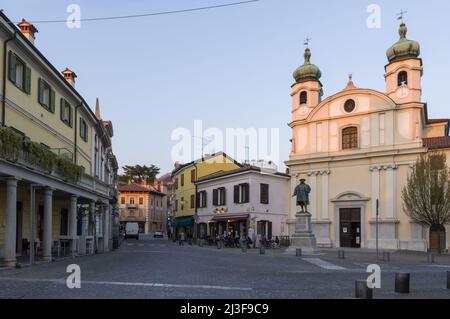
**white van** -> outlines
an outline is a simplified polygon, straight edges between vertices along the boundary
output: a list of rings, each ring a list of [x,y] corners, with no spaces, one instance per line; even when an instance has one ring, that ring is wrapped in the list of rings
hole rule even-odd
[[[126,222],[125,233],[125,239],[130,238],[136,238],[138,241],[139,237],[139,226],[137,222],[128,222],[127,224]]]

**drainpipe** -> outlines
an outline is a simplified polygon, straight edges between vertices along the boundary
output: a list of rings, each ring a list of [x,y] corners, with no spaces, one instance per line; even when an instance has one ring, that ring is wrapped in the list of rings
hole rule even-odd
[[[77,112],[78,108],[82,106],[84,104],[82,103],[81,103],[75,107],[74,118],[74,164],[77,164],[77,137],[78,133],[77,128],[78,127],[77,122]]]
[[[4,42],[4,50],[3,55],[4,53],[3,70],[3,82],[2,87],[3,85],[2,92],[3,96],[2,101],[2,117],[1,126],[5,126],[5,121],[6,101],[6,94],[7,66],[7,58],[8,60],[7,48],[8,42],[12,41],[12,40],[16,39],[17,30],[14,30],[14,34]]]

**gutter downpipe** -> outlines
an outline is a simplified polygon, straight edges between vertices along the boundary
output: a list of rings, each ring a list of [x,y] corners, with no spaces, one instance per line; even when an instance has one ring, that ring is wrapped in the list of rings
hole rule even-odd
[[[2,95],[3,95],[2,100],[2,115],[1,126],[5,126],[5,121],[6,101],[6,90],[7,60],[8,59],[7,48],[8,42],[12,41],[16,39],[17,30],[14,30],[14,34],[4,42],[3,54],[4,54],[3,68],[3,72]]]

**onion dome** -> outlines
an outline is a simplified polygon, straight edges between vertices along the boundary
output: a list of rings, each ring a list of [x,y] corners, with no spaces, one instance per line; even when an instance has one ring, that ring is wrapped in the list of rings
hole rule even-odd
[[[420,45],[418,42],[411,40],[406,39],[407,28],[405,23],[401,23],[399,29],[399,33],[400,37],[399,41],[387,50],[386,54],[388,59],[390,63],[403,59],[408,58],[417,58],[420,54]]]
[[[310,49],[306,47],[304,55],[305,61],[303,65],[298,68],[294,71],[293,76],[297,84],[298,83],[308,81],[317,81],[319,80],[321,76],[321,72],[319,68],[315,65],[310,63],[311,53]]]

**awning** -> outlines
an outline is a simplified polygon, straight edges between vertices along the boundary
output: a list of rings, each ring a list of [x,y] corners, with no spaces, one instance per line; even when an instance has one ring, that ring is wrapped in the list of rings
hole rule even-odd
[[[247,220],[249,216],[248,214],[241,214],[243,215],[238,215],[220,216],[216,216],[209,220],[209,222],[234,222],[243,220]]]
[[[175,227],[189,227],[193,225],[194,223],[194,218],[191,216],[187,216],[189,217],[185,217],[175,218]]]

